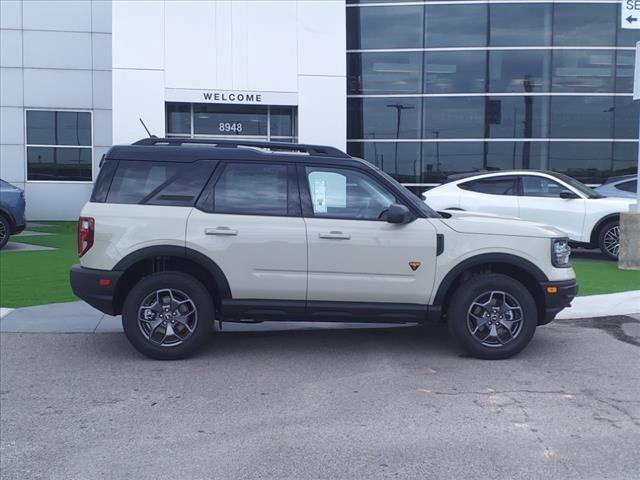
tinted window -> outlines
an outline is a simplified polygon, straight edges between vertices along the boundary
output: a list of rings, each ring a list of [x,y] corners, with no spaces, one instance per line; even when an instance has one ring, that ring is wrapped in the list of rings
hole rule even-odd
[[[296,107],[276,107],[272,106],[270,109],[270,137],[278,137],[282,136],[291,137],[296,135],[295,128]],[[283,139],[276,139],[277,141],[281,141]]]
[[[612,175],[612,143],[606,142],[549,142],[549,156],[548,169],[555,171],[565,173],[571,177],[587,182],[600,183],[607,177]],[[637,143],[634,146],[637,156]],[[626,166],[631,166],[628,162]]]
[[[166,105],[166,126],[168,134],[190,134],[191,126],[191,104],[187,103],[172,103],[168,102]]]
[[[463,183],[458,185],[462,189],[481,193],[497,195],[514,195],[516,190],[516,177],[508,176],[498,177],[475,180]]]
[[[495,46],[546,46],[550,44],[551,36],[551,4],[491,4],[490,9],[490,45]]]
[[[483,97],[432,97],[424,99],[424,125],[422,138],[476,138],[484,136],[485,118],[485,102]]]
[[[348,138],[353,139],[400,138],[420,138],[421,98],[349,98],[347,102],[348,126]]]
[[[488,98],[486,107],[487,111],[488,136],[494,138],[543,138],[548,136],[549,128],[548,124],[549,106],[549,97],[543,96],[497,96]]]
[[[543,169],[546,165],[548,153],[548,142],[528,142],[524,141],[512,142],[501,142],[486,142],[486,168],[491,170],[495,169],[499,170],[518,169]]]
[[[552,69],[552,90],[558,92],[613,92],[614,68],[614,51],[586,50],[555,50],[553,54]]]
[[[565,4],[555,3],[554,8],[553,45],[572,46],[582,46],[586,45],[601,46],[613,46],[615,42],[615,34],[617,22],[616,15],[618,6],[614,4],[601,4],[569,3]]]
[[[186,167],[177,163],[161,162],[156,163],[150,162],[124,161],[120,161],[109,190],[107,198],[108,203],[138,204],[157,188],[169,180],[177,177],[181,167]]]
[[[614,103],[612,97],[553,96],[551,100],[550,131],[550,136],[556,138],[610,138],[612,134]]]
[[[70,148],[36,147],[29,146],[27,149],[27,180],[47,180],[70,181],[91,181],[92,177],[92,152],[91,148]]]
[[[392,203],[396,201],[394,196],[388,192],[369,176],[355,171],[343,169],[327,169],[316,167],[306,167],[306,169],[314,216],[321,217],[367,220],[378,220],[384,218],[384,213]]]
[[[422,177],[424,182],[438,182],[443,181],[446,176],[453,173],[473,171],[484,167],[484,151],[486,146],[486,142],[431,142],[423,144],[423,166]]]
[[[87,112],[47,111],[26,111],[27,141],[28,144],[43,145],[60,145],[91,146],[91,114]]]
[[[106,201],[107,195],[119,161],[108,160],[103,163],[96,181],[92,194],[91,201],[101,203]]]
[[[267,125],[268,121],[267,108],[263,106],[241,105],[207,104],[194,104],[194,134],[219,135],[242,135],[267,136]]]
[[[420,6],[408,6],[386,7],[382,6],[369,8],[347,8],[347,49],[396,48],[421,47],[423,34],[423,16],[424,8]]]
[[[635,59],[635,51],[619,50],[616,53],[616,92],[629,93],[633,92],[633,82]],[[636,38],[640,41],[640,35]]]
[[[255,215],[266,215],[285,216],[288,212],[288,170],[286,166],[280,165],[245,163],[231,163],[226,166],[215,186],[214,195],[214,212],[219,213]]]
[[[212,172],[216,162],[201,161],[181,168],[179,174],[175,177],[161,185],[147,195],[147,197],[141,201],[147,204],[157,205],[192,206],[197,199]]]
[[[420,93],[423,73],[423,52],[385,53],[347,54],[348,93]]]
[[[549,90],[548,65],[550,60],[548,51],[531,50],[525,51],[494,50],[489,52],[489,65],[490,91],[495,92],[544,92]]]
[[[631,192],[635,193],[637,190],[637,181],[635,180],[630,180],[632,181],[622,182],[616,185],[615,186],[616,189],[627,192]]]
[[[544,177],[526,175],[522,177],[522,181],[523,195],[533,197],[550,197],[559,198],[560,192],[567,189],[567,188],[554,181]]]
[[[486,4],[476,5],[426,5],[426,47],[471,47],[486,46],[487,8]]]
[[[485,75],[486,65],[486,56],[484,52],[476,52],[454,51],[452,52],[425,52],[426,59],[424,83],[426,93],[453,93],[484,92],[486,83]]]

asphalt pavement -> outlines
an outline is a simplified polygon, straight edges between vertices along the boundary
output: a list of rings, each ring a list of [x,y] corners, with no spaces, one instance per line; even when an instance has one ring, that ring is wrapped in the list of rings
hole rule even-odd
[[[453,345],[442,326],[377,329],[258,332],[251,333],[217,332],[200,355],[178,362],[151,361],[139,355],[120,333],[1,333],[0,340],[0,476],[4,479],[373,479],[498,478],[637,479],[640,465],[640,317],[621,316],[596,319],[560,320],[539,329],[524,353],[505,361],[482,361],[466,357]]]

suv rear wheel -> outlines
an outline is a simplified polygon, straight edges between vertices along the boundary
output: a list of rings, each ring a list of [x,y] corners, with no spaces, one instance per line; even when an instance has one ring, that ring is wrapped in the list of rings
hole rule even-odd
[[[463,283],[453,294],[448,311],[448,321],[450,333],[468,353],[475,357],[483,359],[503,359],[513,356],[525,348],[533,336],[537,325],[537,308],[531,293],[517,280],[501,274],[481,274]]]
[[[598,246],[604,255],[611,260],[617,260],[619,252],[620,233],[619,220],[614,220],[605,224],[600,230],[598,236]]]
[[[151,358],[162,360],[170,360],[184,358],[195,352],[212,333],[215,310],[211,296],[201,282],[189,275],[179,272],[163,272],[149,275],[140,280],[129,293],[124,303],[122,317],[123,328],[128,339],[138,351]]]

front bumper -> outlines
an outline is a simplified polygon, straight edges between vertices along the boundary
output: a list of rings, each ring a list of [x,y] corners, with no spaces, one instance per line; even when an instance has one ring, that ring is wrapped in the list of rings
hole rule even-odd
[[[97,309],[109,315],[114,315],[118,313],[115,298],[118,282],[123,272],[92,269],[76,264],[70,269],[70,281],[71,287],[75,295]]]
[[[543,282],[541,284],[544,294],[545,308],[544,313],[539,322],[540,326],[550,323],[560,311],[569,306],[577,294],[578,290],[578,285],[575,279],[572,280]]]

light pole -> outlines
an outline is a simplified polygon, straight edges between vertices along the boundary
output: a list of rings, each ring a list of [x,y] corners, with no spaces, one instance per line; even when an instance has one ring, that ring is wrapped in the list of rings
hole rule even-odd
[[[398,144],[399,134],[401,119],[401,114],[403,110],[408,110],[416,108],[410,105],[406,105],[399,103],[395,104],[388,104],[387,107],[396,109],[396,115],[397,119],[396,124],[396,137],[394,159],[394,166],[396,177],[398,174]]]

